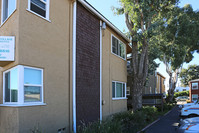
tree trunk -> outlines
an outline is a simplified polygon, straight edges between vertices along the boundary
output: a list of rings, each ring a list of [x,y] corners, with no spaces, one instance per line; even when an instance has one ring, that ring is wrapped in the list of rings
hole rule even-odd
[[[133,81],[133,86],[132,93],[133,91],[132,95],[133,93],[132,98],[132,106],[134,111],[138,109],[142,108],[142,91],[144,87],[144,85],[143,80],[140,80],[135,77]]]
[[[132,44],[132,75],[133,79],[132,86],[133,86],[132,91],[132,106],[134,111],[138,109],[142,108],[142,90],[144,89],[144,85],[146,81],[146,79],[148,72],[148,45],[145,43],[142,48],[143,49],[141,54],[139,55],[137,42],[132,42],[133,46]]]
[[[142,46],[143,47],[140,47],[138,46],[138,42],[135,36],[137,33],[138,32],[133,30],[134,25],[129,17],[128,12],[126,12],[125,15],[125,21],[128,28],[131,34],[132,42],[132,63],[131,61],[132,66],[133,78],[132,87],[133,85],[132,92],[132,106],[134,111],[138,109],[142,108],[142,89],[143,91],[145,81],[148,74],[148,67],[149,63],[148,58],[148,42],[147,38],[144,37],[142,41],[141,40]],[[144,26],[144,21],[142,18],[141,23],[143,24],[141,28],[143,33],[145,29],[146,31],[145,26],[148,27],[150,25],[146,26],[147,24]],[[143,16],[142,16],[143,18],[145,17]],[[139,49],[141,48],[141,50]]]
[[[176,87],[176,85],[178,78],[178,70],[176,70],[175,74],[174,72],[174,77],[172,77],[173,73],[171,71],[169,74],[170,78],[169,79],[169,85],[168,96],[167,100],[168,98],[168,102],[172,102],[173,100],[174,95],[174,91]]]

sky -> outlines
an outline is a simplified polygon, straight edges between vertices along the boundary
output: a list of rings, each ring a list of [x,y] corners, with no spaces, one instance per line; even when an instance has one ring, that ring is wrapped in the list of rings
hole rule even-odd
[[[112,7],[120,7],[120,5],[119,0],[87,0],[90,4],[100,12],[111,22],[119,29],[122,31],[128,31],[124,19],[125,21],[125,19],[124,15],[115,15],[113,11],[112,12]],[[179,6],[182,7],[186,4],[191,4],[194,10],[199,10],[199,0],[180,0]],[[157,69],[158,73],[159,72],[166,77],[166,90],[168,89],[168,85],[169,77],[167,73],[166,72],[166,68],[164,64],[158,60],[155,61],[158,63],[160,63],[159,67]],[[199,54],[195,53],[194,52],[194,57],[192,61],[188,64],[184,63],[183,66],[183,68],[187,68],[189,64],[190,65],[195,64],[199,65]]]

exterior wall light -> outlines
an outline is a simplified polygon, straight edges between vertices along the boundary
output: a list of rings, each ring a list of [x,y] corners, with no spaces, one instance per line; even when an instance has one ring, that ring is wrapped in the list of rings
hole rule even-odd
[[[106,24],[107,23],[103,22],[101,28],[102,26],[102,30],[105,30],[106,28]]]

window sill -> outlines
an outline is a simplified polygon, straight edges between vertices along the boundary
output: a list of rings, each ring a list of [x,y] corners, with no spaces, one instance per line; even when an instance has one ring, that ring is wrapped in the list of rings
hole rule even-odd
[[[39,17],[40,17],[45,20],[51,23],[52,22],[48,19],[34,12],[29,9],[26,9],[27,11]]]
[[[35,106],[44,106],[48,104],[45,103],[40,103],[36,104],[0,104],[0,107],[22,107]]]
[[[127,100],[129,98],[112,98],[112,100]]]

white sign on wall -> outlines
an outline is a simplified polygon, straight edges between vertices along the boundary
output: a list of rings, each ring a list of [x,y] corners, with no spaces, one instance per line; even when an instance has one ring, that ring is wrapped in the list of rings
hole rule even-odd
[[[14,61],[15,49],[15,37],[13,36],[0,36],[0,61]]]

